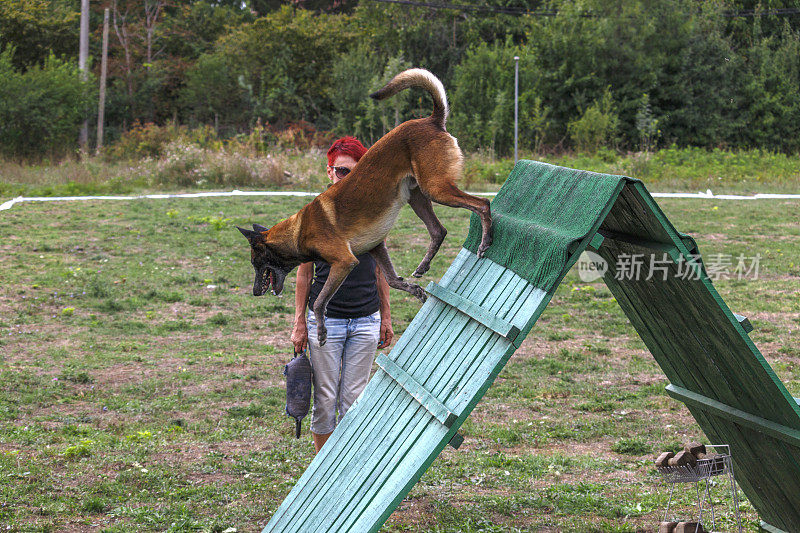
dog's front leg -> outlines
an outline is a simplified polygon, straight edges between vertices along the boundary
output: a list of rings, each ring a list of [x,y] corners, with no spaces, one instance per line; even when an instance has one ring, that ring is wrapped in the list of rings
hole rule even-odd
[[[395,271],[387,250],[385,243],[382,242],[369,252],[379,265],[390,287],[408,292],[424,303],[427,298],[424,290],[418,285],[405,282],[402,277],[398,276]]]
[[[325,324],[325,313],[329,302],[352,270],[357,266],[359,262],[352,254],[349,259],[331,262],[331,268],[327,279],[320,293],[314,303],[313,311],[317,320],[317,333],[320,346],[325,345],[327,337],[327,330]]]

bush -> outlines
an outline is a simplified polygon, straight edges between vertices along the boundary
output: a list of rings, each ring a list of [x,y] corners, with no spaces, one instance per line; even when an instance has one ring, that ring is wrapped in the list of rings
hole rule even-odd
[[[174,141],[167,145],[162,158],[157,161],[153,176],[155,183],[159,185],[176,185],[180,187],[190,187],[194,186],[205,187],[252,186],[259,187],[281,185],[284,179],[283,164],[282,160],[271,155],[261,156],[249,154],[236,150],[236,143],[225,149],[217,150],[204,149],[194,144],[188,144],[181,141]]]
[[[12,158],[41,158],[47,156],[64,156],[70,151],[67,147],[76,145],[81,123],[90,116],[95,100],[94,84],[82,79],[76,65],[51,56],[40,66],[36,65],[23,72],[17,71],[13,65],[14,48],[8,48],[0,54],[0,154]]]
[[[106,154],[109,159],[135,159],[147,157],[158,158],[165,154],[166,149],[169,144],[177,141],[203,148],[219,148],[221,144],[214,130],[209,126],[202,126],[198,128],[190,129],[185,126],[177,126],[171,123],[164,126],[148,123],[144,124],[136,123],[130,130],[123,134],[119,141],[109,147]]]
[[[616,113],[609,88],[607,88],[599,102],[597,100],[585,110],[580,118],[569,122],[567,129],[571,139],[577,149],[594,152],[602,146],[606,146],[615,142],[619,119]]]

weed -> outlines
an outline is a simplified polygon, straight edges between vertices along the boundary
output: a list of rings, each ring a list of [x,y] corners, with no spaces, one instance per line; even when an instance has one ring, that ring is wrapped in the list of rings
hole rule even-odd
[[[63,457],[72,459],[76,458],[89,457],[92,455],[92,448],[95,443],[93,440],[87,439],[82,439],[79,443],[67,447],[63,453]]]
[[[632,437],[630,438],[622,438],[616,441],[611,447],[612,451],[622,454],[639,456],[651,453],[652,451],[652,445],[647,442],[643,439],[639,437]]]

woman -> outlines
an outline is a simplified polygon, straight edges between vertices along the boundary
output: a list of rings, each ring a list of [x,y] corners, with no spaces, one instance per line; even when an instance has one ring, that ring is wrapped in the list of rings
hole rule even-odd
[[[388,347],[393,337],[389,300],[389,286],[373,258],[367,253],[357,256],[359,263],[346,279],[328,304],[326,322],[328,337],[325,346],[319,346],[316,328],[318,319],[311,310],[328,276],[330,265],[321,261],[301,264],[298,269],[295,298],[295,323],[291,338],[296,352],[302,352],[308,345],[313,369],[314,393],[311,428],[315,450],[319,451],[345,413],[367,384],[376,348]],[[344,137],[334,142],[327,154],[328,159],[327,176],[334,183],[346,178],[350,171],[366,151],[365,147],[354,137]]]

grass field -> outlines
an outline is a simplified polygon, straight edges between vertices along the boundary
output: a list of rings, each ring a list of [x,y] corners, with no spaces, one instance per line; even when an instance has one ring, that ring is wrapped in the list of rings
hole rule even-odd
[[[307,199],[222,199],[20,204],[0,215],[0,529],[40,531],[259,531],[313,457],[306,418],[303,439],[293,439],[294,424],[283,413],[282,367],[292,354],[289,339],[293,305],[293,275],[282,298],[252,296],[248,244],[233,227],[258,222],[268,225],[300,208]],[[584,284],[571,271],[533,331],[463,427],[466,442],[458,451],[447,448],[386,524],[384,531],[653,531],[667,496],[651,465],[655,453],[703,436],[686,409],[663,392],[667,381],[603,283]],[[706,200],[660,200],[662,206],[677,228],[696,236],[703,254],[761,255],[758,280],[719,280],[716,287],[733,310],[748,316],[755,328],[751,336],[794,396],[800,396],[800,233],[798,201],[718,202]],[[427,240],[421,223],[406,208],[388,243],[400,275],[408,275],[422,257]],[[424,281],[438,279],[463,243],[468,220],[464,210],[436,209],[450,234]],[[399,337],[419,308],[418,302],[394,290],[392,300],[395,332]],[[744,501],[747,531],[756,531],[756,515]],[[691,513],[691,493],[679,494],[681,512]]]

